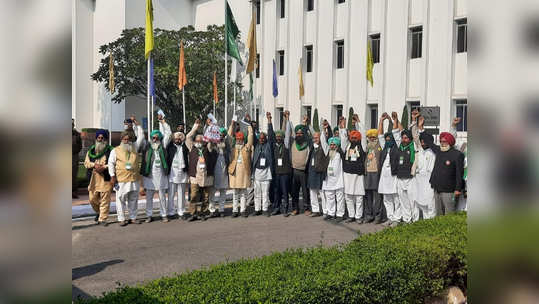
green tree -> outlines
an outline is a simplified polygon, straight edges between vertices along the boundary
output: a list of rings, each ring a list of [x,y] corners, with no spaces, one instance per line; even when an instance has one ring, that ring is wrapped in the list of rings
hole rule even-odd
[[[195,31],[192,26],[183,27],[179,30],[172,30],[154,29],[154,36],[155,46],[152,56],[154,63],[154,74],[156,106],[162,109],[166,116],[168,122],[174,125],[183,120],[182,95],[178,88],[179,48],[180,40],[184,42],[185,63],[188,82],[185,88],[186,117],[188,124],[193,123],[195,118],[213,111],[213,72],[217,71],[217,79],[219,102],[216,109],[217,118],[222,125],[224,118],[224,66],[223,62],[225,49],[224,32],[224,26],[209,25],[206,31]],[[122,102],[126,97],[135,96],[146,98],[147,90],[147,63],[144,58],[144,28],[125,29],[118,39],[100,47],[99,52],[105,56],[102,60],[98,70],[90,76],[93,80],[107,84],[109,77],[109,54],[113,53],[115,74],[116,92],[112,99],[116,103]],[[228,83],[229,117],[232,117],[233,83],[229,82],[237,77],[231,76]],[[242,94],[237,94],[237,104],[241,106],[243,101]],[[235,83],[241,93],[242,85],[239,81]],[[231,60],[228,59],[228,71],[231,71]]]
[[[319,121],[318,112],[317,108],[315,108],[313,116],[312,123],[313,128],[316,132],[320,132],[320,125]]]
[[[406,105],[405,105],[403,109],[401,120],[401,123],[404,129],[408,129],[408,109]]]
[[[353,107],[350,107],[349,110],[348,118],[347,129],[349,130],[353,130],[354,128],[353,122],[352,121],[352,117],[354,114],[354,112]]]

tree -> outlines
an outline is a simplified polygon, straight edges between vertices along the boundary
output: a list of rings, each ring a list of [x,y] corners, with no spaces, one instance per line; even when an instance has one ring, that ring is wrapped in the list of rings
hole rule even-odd
[[[192,26],[183,27],[179,30],[173,30],[154,29],[154,35],[155,47],[151,54],[154,61],[154,74],[156,106],[162,109],[166,116],[169,123],[174,125],[183,120],[182,95],[178,88],[179,44],[181,39],[184,43],[185,63],[188,81],[185,90],[186,117],[189,124],[193,122],[195,118],[213,111],[213,72],[217,71],[217,80],[219,101],[216,110],[218,120],[222,123],[224,119],[224,67],[223,62],[225,49],[224,34],[224,26],[209,25],[206,31],[195,31]],[[128,96],[138,96],[146,99],[147,89],[147,64],[144,58],[144,28],[125,29],[118,39],[100,47],[99,52],[105,56],[101,61],[99,68],[91,77],[95,81],[107,83],[109,78],[109,54],[112,53],[115,61],[115,74],[116,92],[112,99],[116,103],[120,103]],[[235,80],[236,76],[230,76],[228,85],[228,100],[232,101],[234,83],[230,81]],[[241,105],[243,100],[242,94],[237,94],[237,104]],[[242,86],[239,80],[235,85],[241,90]],[[231,60],[228,59],[228,70],[231,71]],[[231,118],[232,107],[230,102],[229,113]]]
[[[312,123],[313,128],[316,132],[320,132],[320,125],[319,121],[318,112],[317,108],[315,108],[313,116]]]
[[[354,111],[352,107],[350,107],[349,110],[348,120],[347,129],[349,130],[353,130],[355,126],[354,125],[352,121],[352,116],[354,115]]]
[[[403,109],[403,111],[401,119],[401,123],[403,127],[403,129],[408,129],[408,109],[406,105],[405,105]]]

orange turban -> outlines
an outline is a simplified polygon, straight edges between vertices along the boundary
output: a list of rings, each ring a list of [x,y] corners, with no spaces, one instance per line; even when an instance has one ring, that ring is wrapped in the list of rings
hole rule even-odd
[[[360,132],[356,130],[351,130],[353,131],[350,131],[349,137],[351,141],[359,141],[361,140],[361,136],[362,136]]]
[[[239,131],[235,133],[235,136],[236,140],[242,141],[244,140],[244,136],[243,132]]]

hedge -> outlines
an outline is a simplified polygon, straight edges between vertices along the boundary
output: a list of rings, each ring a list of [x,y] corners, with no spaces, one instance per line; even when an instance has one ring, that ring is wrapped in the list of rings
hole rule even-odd
[[[460,213],[387,229],[377,233],[361,236],[347,245],[328,248],[297,249],[258,258],[222,264],[172,277],[159,279],[146,284],[134,287],[126,286],[95,299],[82,300],[81,303],[353,303],[424,303],[425,299],[441,294],[444,288],[454,284],[466,290],[467,268],[466,250],[467,240],[466,213]]]

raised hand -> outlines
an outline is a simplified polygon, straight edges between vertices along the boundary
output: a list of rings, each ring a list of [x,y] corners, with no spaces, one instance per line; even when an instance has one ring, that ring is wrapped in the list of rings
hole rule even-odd
[[[245,120],[246,122],[250,122],[251,120],[251,118],[249,114],[247,113],[245,116]]]
[[[459,117],[455,117],[452,122],[453,127],[455,127],[461,122],[461,118]]]
[[[392,112],[391,117],[394,122],[398,122],[398,116],[397,112]]]
[[[418,125],[419,129],[423,129],[424,124],[425,120],[424,116],[419,116],[418,121]]]
[[[416,121],[416,120],[419,116],[419,111],[416,109],[414,109],[411,114],[412,121]]]
[[[346,125],[346,121],[345,117],[340,117],[339,120],[339,128],[344,129]]]
[[[201,123],[201,121],[198,117],[195,121],[195,125],[200,125]]]
[[[381,117],[381,119],[382,121],[388,119],[389,119],[389,114],[388,116],[387,112],[384,112]]]
[[[271,122],[272,118],[272,116],[270,112],[267,112],[266,115],[268,122]]]
[[[353,123],[356,124],[354,123],[359,123],[360,121],[358,114],[353,114],[352,119]]]
[[[304,115],[302,120],[303,124],[304,125],[308,125],[309,118],[308,115]]]
[[[290,113],[287,109],[285,112],[284,110],[283,117],[288,120],[289,118]]]
[[[329,127],[329,124],[327,120],[325,118],[322,123],[323,128],[326,129]]]

